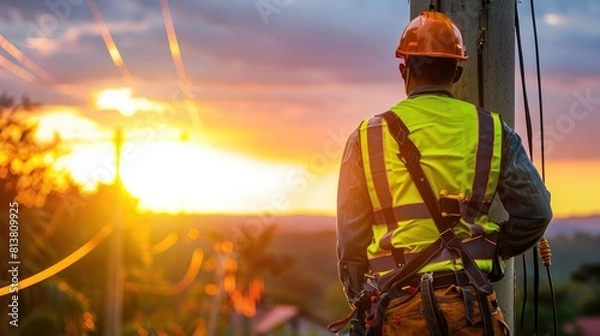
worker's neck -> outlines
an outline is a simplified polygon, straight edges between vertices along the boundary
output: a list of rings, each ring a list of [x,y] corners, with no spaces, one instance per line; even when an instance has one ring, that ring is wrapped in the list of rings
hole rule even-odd
[[[442,84],[429,82],[419,81],[410,80],[406,85],[406,92],[407,96],[409,96],[416,90],[418,91],[422,89],[426,89],[426,91],[429,91],[429,89],[439,88],[440,89],[438,90],[451,92],[451,87],[453,86],[449,83]]]

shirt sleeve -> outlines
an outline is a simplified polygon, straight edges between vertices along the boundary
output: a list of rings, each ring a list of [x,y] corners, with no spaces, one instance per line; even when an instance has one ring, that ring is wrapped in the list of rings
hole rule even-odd
[[[552,217],[552,212],[550,202],[550,195],[536,169],[528,157],[517,133],[505,124],[504,131],[503,155],[497,191],[502,202],[509,215],[509,219],[502,224],[498,240],[498,249],[500,256],[506,259],[520,254],[526,251],[538,242],[543,235]]]
[[[339,278],[343,285],[345,294],[351,304],[357,299],[362,289],[365,273],[369,270],[369,266],[366,251],[372,240],[373,235],[372,231],[373,215],[372,205],[369,196],[362,162],[358,129],[348,138],[342,160],[339,178],[337,204],[337,253]]]

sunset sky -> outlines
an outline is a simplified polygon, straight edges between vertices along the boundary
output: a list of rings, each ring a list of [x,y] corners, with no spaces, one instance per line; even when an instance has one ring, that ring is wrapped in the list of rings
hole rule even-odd
[[[400,34],[410,18],[408,1],[224,0],[185,1],[69,0],[40,1],[24,0],[0,3],[0,89],[14,95],[27,94],[44,107],[33,115],[40,123],[39,138],[50,139],[57,130],[72,153],[56,164],[70,171],[81,185],[92,190],[97,181],[112,181],[115,171],[112,138],[115,127],[123,127],[126,140],[123,150],[122,173],[125,187],[140,199],[143,210],[230,213],[334,213],[339,163],[346,138],[362,119],[385,110],[406,96],[398,75],[394,51]],[[562,217],[600,214],[600,134],[600,62],[600,4],[593,0],[565,1],[536,1],[544,95],[547,150],[547,184],[552,194],[555,216]],[[536,106],[533,36],[528,4],[522,3],[520,8],[531,105]],[[525,136],[520,85],[516,85],[516,129]],[[534,124],[538,125],[537,111],[534,107]]]

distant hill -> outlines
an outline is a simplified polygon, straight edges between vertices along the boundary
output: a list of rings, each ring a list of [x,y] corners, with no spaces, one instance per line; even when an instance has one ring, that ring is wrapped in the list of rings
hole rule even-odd
[[[570,237],[578,233],[594,235],[600,235],[600,216],[592,216],[589,217],[557,218],[553,219],[546,232],[546,237],[551,238],[562,236],[566,236]],[[283,216],[281,217],[276,217],[274,221],[278,226],[278,230],[282,232],[293,232],[304,233],[319,232],[331,230],[335,230],[335,217],[329,216]]]
[[[547,237],[572,236],[578,233],[583,233],[593,235],[600,235],[600,216],[592,216],[588,217],[579,217],[554,219],[551,223],[546,232]]]
[[[335,217],[331,216],[305,215],[268,216],[238,215],[164,215],[149,215],[148,218],[151,222],[165,224],[180,224],[185,226],[202,227],[218,231],[227,230],[236,225],[244,225],[250,228],[260,229],[261,226],[272,224],[277,225],[277,231],[281,233],[315,233],[327,231],[335,231]],[[552,238],[560,236],[572,236],[577,233],[596,235],[600,235],[600,216],[592,216],[588,217],[558,218],[552,221],[546,233],[547,238]],[[169,230],[173,228],[165,225],[165,229]]]
[[[584,217],[562,218],[553,219],[546,232],[547,238],[553,238],[561,236],[571,237],[578,233],[593,235],[600,235],[600,216],[592,216],[590,217]],[[275,222],[278,226],[278,230],[282,232],[293,232],[304,233],[319,232],[331,230],[335,230],[335,217],[327,216],[284,216],[275,218]]]
[[[314,233],[326,231],[335,231],[335,217],[329,216],[307,215],[266,216],[250,215],[186,215],[146,214],[146,220],[151,223],[157,228],[163,228],[166,230],[172,230],[172,225],[180,225],[187,227],[205,228],[208,230],[220,232],[227,231],[236,226],[244,226],[252,230],[258,230],[265,226],[273,224],[277,226],[277,231],[281,233]]]

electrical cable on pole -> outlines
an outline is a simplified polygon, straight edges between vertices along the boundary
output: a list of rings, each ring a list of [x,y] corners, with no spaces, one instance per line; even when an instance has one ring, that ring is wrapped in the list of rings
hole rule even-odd
[[[541,135],[540,139],[541,151],[541,163],[542,179],[545,183],[545,147],[544,130],[543,107],[542,91],[541,74],[539,54],[538,38],[534,4],[533,0],[530,0],[531,7],[532,19],[534,38],[535,54],[536,68],[537,77],[538,93],[539,113],[540,119],[540,129]]]
[[[547,240],[544,236],[540,242],[540,256],[544,265],[546,268],[547,275],[549,283],[549,287],[551,295],[552,304],[553,312],[553,317],[554,335],[557,336],[558,334],[558,324],[557,309],[555,293],[550,269],[551,263],[551,250]]]
[[[536,69],[538,92],[539,111],[540,121],[540,129],[541,159],[542,181],[545,182],[545,141],[543,104],[542,93],[541,70],[539,54],[539,47],[535,12],[534,1],[530,0],[534,38]],[[539,254],[542,257],[543,263],[546,268],[552,300],[554,335],[558,335],[558,324],[556,300],[555,295],[550,268],[551,264],[550,257],[551,256],[550,247],[545,237],[544,236],[540,242]]]
[[[519,65],[520,69],[522,91],[523,95],[525,113],[526,129],[528,140],[528,145],[530,156],[533,157],[532,127],[531,114],[530,114],[527,90],[525,79],[523,55],[518,10],[517,6],[515,5],[515,29],[517,44]],[[526,306],[528,293],[527,292],[527,268],[526,255],[522,254],[523,276],[523,300],[520,318],[520,324],[519,329],[521,334],[523,332],[524,320]]]
[[[537,336],[539,333],[539,270],[538,253],[546,269],[552,301],[553,321],[553,334],[558,336],[558,322],[556,301],[550,268],[551,264],[551,249],[545,237],[539,241],[539,251],[537,245],[533,248],[534,266],[534,316],[535,324],[534,331]],[[534,40],[536,63],[536,69],[540,118],[542,174],[542,179],[545,183],[545,158],[544,135],[543,110],[541,76],[539,57],[539,48],[537,30],[535,20],[535,12],[533,0],[530,0],[534,34]],[[523,56],[521,43],[520,28],[518,18],[518,10],[515,10],[515,22],[518,46],[519,50],[519,62],[521,69],[521,79],[523,90],[524,104],[530,159],[534,161],[533,148],[533,133],[531,123],[531,114],[527,94],[523,61]],[[521,315],[521,323],[520,330],[522,333],[524,317],[526,297],[527,295],[525,259],[523,259],[525,277],[524,294],[524,300]]]

